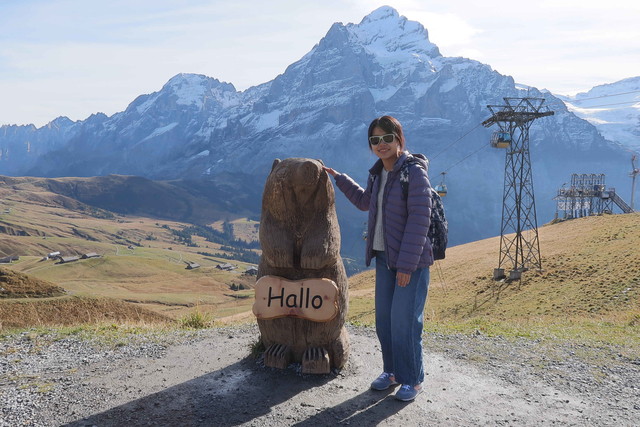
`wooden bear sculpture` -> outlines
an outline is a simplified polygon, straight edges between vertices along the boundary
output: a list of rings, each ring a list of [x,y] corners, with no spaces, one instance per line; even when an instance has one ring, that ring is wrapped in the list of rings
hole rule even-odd
[[[340,233],[335,208],[335,194],[327,173],[322,170],[322,161],[300,158],[290,158],[282,161],[275,159],[264,188],[259,236],[262,249],[262,255],[258,270],[258,283],[256,291],[256,306],[258,302],[258,286],[266,280],[285,282],[299,290],[286,297],[284,293],[270,295],[270,303],[285,305],[292,307],[289,313],[267,320],[254,309],[265,348],[265,365],[284,369],[293,361],[301,363],[303,373],[329,373],[332,367],[342,368],[346,364],[350,345],[348,333],[344,325],[348,310],[348,287],[347,278],[340,254]],[[300,316],[294,307],[305,303],[309,311],[323,303],[322,297],[315,295],[323,278],[325,282],[333,281],[337,287],[335,294],[336,313],[331,319],[319,321],[310,320],[305,316]]]

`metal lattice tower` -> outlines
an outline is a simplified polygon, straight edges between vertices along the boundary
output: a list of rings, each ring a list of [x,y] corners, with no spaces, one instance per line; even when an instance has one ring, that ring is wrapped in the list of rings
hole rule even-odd
[[[600,215],[606,212],[612,212],[613,208],[613,194],[615,194],[615,189],[611,188],[607,191],[605,182],[606,176],[603,174],[572,174],[569,188],[563,187],[558,189],[557,196],[553,199],[557,201],[557,211],[564,211],[564,218],[575,218],[594,215]]]
[[[497,124],[502,132],[510,135],[510,143],[506,149],[500,252],[498,268],[494,272],[495,279],[504,277],[505,267],[511,267],[510,279],[519,279],[522,272],[532,267],[541,269],[541,265],[534,192],[529,149],[529,129],[535,119],[555,114],[543,105],[545,98],[503,98],[506,104],[502,106],[487,105],[493,116],[482,123],[485,128]]]
[[[633,213],[634,209],[625,202],[619,195],[613,187],[606,188],[604,174],[580,174],[572,174],[570,188],[565,188],[565,184],[559,189],[556,197],[553,199],[557,201],[557,206],[556,219],[559,211],[564,211],[564,218],[569,219],[606,213],[613,213],[613,208],[614,204],[619,207],[623,213]],[[639,175],[640,171],[634,169]]]
[[[630,207],[632,211],[635,211],[634,204],[635,192],[635,188],[636,178],[640,173],[640,169],[635,168],[635,162],[637,158],[636,154],[632,155],[632,172],[629,173],[629,175],[633,180],[632,184],[631,203]]]

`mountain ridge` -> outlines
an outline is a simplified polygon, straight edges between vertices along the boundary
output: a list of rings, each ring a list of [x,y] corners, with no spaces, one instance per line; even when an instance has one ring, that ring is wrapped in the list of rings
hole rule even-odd
[[[0,173],[51,176],[137,175],[156,180],[197,179],[217,176],[226,171],[240,171],[265,180],[274,158],[305,157],[322,159],[326,164],[364,184],[368,169],[376,158],[367,151],[366,132],[371,119],[387,113],[398,118],[404,127],[409,150],[426,154],[431,160],[431,179],[436,182],[442,179],[438,174],[448,170],[447,183],[451,191],[446,201],[452,242],[459,243],[499,234],[504,157],[496,150],[483,150],[492,132],[477,125],[490,115],[486,106],[504,104],[503,97],[546,97],[549,104],[562,105],[553,94],[518,89],[512,77],[502,75],[487,65],[471,59],[443,57],[428,37],[428,31],[419,23],[405,19],[387,5],[372,12],[358,24],[334,24],[316,46],[273,80],[238,93],[233,85],[203,75],[177,74],[159,91],[136,98],[125,110],[108,117],[99,113],[75,125],[75,134],[66,142],[43,154],[24,154],[20,172],[6,155],[0,158]],[[603,138],[593,125],[560,108],[553,117],[541,119],[532,125],[530,139],[540,222],[552,219],[556,188],[569,179],[571,173],[608,173],[608,182],[624,192],[631,185],[619,166],[627,154],[622,147]],[[338,206],[345,245],[357,246],[363,216],[338,196]],[[9,156],[24,146],[14,138]],[[0,137],[0,151],[7,142]]]
[[[85,211],[85,205],[105,210],[106,214],[139,215],[155,218],[188,222],[194,224],[207,224],[224,219],[246,217],[258,219],[260,210],[260,191],[254,177],[237,173],[226,173],[218,176],[216,180],[198,180],[154,181],[138,176],[110,175],[85,178],[72,178],[8,177],[0,175],[0,188],[11,189],[15,192],[26,192],[32,194],[31,198],[39,203],[67,206],[73,206],[76,210]],[[59,199],[47,201],[38,197],[39,192],[50,193],[63,196]]]
[[[579,117],[586,120],[595,126],[602,135],[609,140],[619,143],[624,147],[635,152],[640,151],[640,76],[623,79],[616,82],[599,85],[592,88],[588,91],[579,93],[574,96],[555,95],[564,102],[570,110]]]

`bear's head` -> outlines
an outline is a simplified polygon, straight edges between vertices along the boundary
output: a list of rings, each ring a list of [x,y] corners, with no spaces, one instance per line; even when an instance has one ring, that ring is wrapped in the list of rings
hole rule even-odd
[[[268,177],[265,185],[262,208],[268,211],[276,218],[283,221],[294,216],[300,217],[334,208],[335,202],[335,194],[327,173],[322,169],[323,161],[301,158],[290,158],[283,160],[275,159],[271,172]]]

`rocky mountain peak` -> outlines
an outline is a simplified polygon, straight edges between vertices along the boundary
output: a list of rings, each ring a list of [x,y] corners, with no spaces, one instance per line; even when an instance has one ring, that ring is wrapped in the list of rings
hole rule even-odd
[[[389,19],[393,19],[397,20],[400,19],[399,13],[393,7],[385,5],[380,7],[372,12],[368,15],[363,18],[360,24],[374,22]]]
[[[427,29],[418,22],[408,20],[405,16],[400,16],[396,10],[388,6],[384,6],[377,9],[368,15],[358,24],[348,24],[346,27],[350,33],[352,42],[361,45],[370,53],[377,57],[386,61],[400,62],[417,56],[419,60],[428,61],[442,56],[436,45],[430,42]]]
[[[290,104],[294,98],[305,106],[297,108],[298,113],[304,110],[316,110],[318,105],[310,99],[326,100],[326,94],[331,91],[334,95],[334,102],[341,102],[338,98],[349,97],[358,92],[361,106],[359,116],[364,117],[373,114],[374,102],[391,98],[405,84],[420,83],[407,89],[413,92],[422,91],[433,80],[435,72],[442,69],[445,60],[436,45],[429,41],[428,32],[419,22],[411,21],[389,6],[383,6],[364,17],[359,24],[334,23],[327,33],[311,51],[274,80],[269,93],[269,101],[274,107],[279,99]],[[280,124],[287,123],[289,118],[281,116]],[[285,111],[290,108],[277,106]]]
[[[177,95],[185,101],[190,101],[193,95],[204,95],[207,90],[218,88],[224,92],[236,92],[234,85],[230,83],[220,81],[214,78],[199,74],[180,73],[170,79],[163,87],[162,91],[169,91]]]
[[[46,127],[49,129],[53,130],[57,130],[71,126],[76,123],[65,116],[60,116],[47,124]]]
[[[198,74],[180,73],[170,79],[159,92],[155,92],[149,95],[143,95],[139,97],[129,106],[128,110],[135,108],[139,114],[144,114],[151,108],[162,102],[162,108],[171,108],[175,105],[181,108],[191,108],[197,110],[201,110],[205,108],[224,108],[239,104],[239,94],[233,85],[207,76]]]
[[[178,97],[175,103],[185,105],[196,105],[199,109],[206,102],[206,98],[213,98],[224,104],[230,103],[235,104],[237,101],[237,92],[233,84],[222,82],[217,79],[198,74],[192,74],[182,73],[175,76],[166,83],[162,90],[167,90]]]
[[[0,126],[0,130],[2,131],[2,136],[6,136],[8,133],[15,132],[19,129],[22,130],[26,130],[33,131],[37,130],[36,126],[32,124],[24,125],[9,124],[5,124]]]

